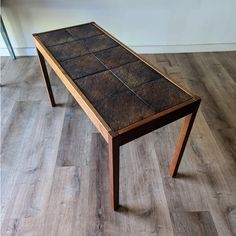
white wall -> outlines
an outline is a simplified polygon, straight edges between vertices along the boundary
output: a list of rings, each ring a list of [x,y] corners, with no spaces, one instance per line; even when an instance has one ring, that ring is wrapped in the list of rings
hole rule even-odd
[[[31,35],[33,33],[82,23],[91,21],[95,21],[114,35],[126,44],[138,52],[154,53],[163,52],[213,51],[226,50],[236,50],[236,0],[162,0],[122,0],[116,1],[104,0],[21,0],[8,0],[3,2],[2,14],[12,43],[17,55],[31,55],[35,53],[34,46]],[[1,38],[0,40],[0,51],[2,55],[6,53],[5,47]]]

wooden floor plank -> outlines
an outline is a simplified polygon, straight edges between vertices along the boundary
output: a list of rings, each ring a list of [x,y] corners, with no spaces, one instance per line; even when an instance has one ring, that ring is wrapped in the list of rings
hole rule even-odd
[[[120,184],[120,197],[121,207],[118,213],[111,210],[109,202],[108,154],[106,143],[86,116],[51,70],[49,71],[56,102],[60,105],[51,109],[41,76],[37,57],[19,58],[15,61],[5,57],[2,67],[1,120],[1,208],[1,235],[129,235],[134,236],[165,235],[236,235],[236,163],[236,154],[235,85],[236,52],[231,52],[218,53],[170,54],[154,55],[144,55],[148,60],[159,67],[162,72],[188,87],[195,93],[200,95],[203,100],[179,169],[179,174],[175,180],[168,176],[169,164],[176,144],[181,125],[181,120],[160,129],[121,147],[120,165],[121,169]]]
[[[214,223],[212,220],[211,215],[210,213],[206,211],[201,211],[203,212],[174,212],[171,214],[174,223],[175,233],[176,236],[180,236],[184,235],[187,236],[198,235],[217,236],[218,234],[215,227]]]
[[[171,55],[167,55],[161,59],[162,70],[167,74],[172,73],[172,67],[175,67],[175,73],[170,75],[175,76],[176,81],[184,81],[187,86],[194,92],[202,97],[202,102],[196,123],[189,141],[191,149],[186,149],[185,156],[195,156],[195,160],[192,158],[192,166],[198,169],[195,175],[201,184],[202,190],[197,194],[207,199],[206,204],[208,209],[211,214],[219,235],[235,235],[235,209],[236,203],[235,199],[236,193],[234,182],[236,178],[235,165],[236,156],[235,147],[235,142],[234,127],[235,123],[232,119],[232,113],[236,111],[232,101],[235,101],[234,96],[227,95],[225,99],[231,101],[230,108],[233,112],[222,112],[224,104],[218,103],[219,97],[223,98],[227,90],[219,89],[218,93],[223,95],[216,96],[211,90],[210,87],[212,80],[216,80],[219,85],[225,77],[226,82],[232,83],[232,80],[229,78],[230,74],[225,75],[221,78],[217,76],[215,67],[222,69],[212,55],[207,53],[201,54],[181,54]],[[204,66],[201,63],[202,59],[210,61],[214,61],[216,63],[205,61]],[[213,75],[207,81],[207,76],[209,72]],[[231,60],[235,63],[234,56]],[[163,60],[168,62],[163,64]],[[203,69],[207,66],[208,70]],[[183,162],[182,165],[188,164]],[[173,137],[169,139],[174,140]],[[182,201],[179,199],[178,203]],[[157,61],[159,63],[157,55]],[[202,66],[198,66],[200,63]],[[197,209],[200,209],[198,205]],[[181,175],[181,167],[180,172]]]

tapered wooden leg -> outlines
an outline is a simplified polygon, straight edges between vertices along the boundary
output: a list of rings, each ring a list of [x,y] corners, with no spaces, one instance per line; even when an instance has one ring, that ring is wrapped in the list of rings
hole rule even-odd
[[[119,206],[119,145],[117,141],[111,138],[110,137],[108,145],[109,147],[109,169],[110,187],[110,195],[111,205],[114,210],[117,210]]]
[[[43,76],[47,89],[49,97],[52,107],[55,107],[56,105],[53,94],[49,78],[46,66],[45,60],[43,56],[37,48],[37,51],[38,55],[41,68]]]
[[[195,119],[200,102],[199,100],[199,103],[196,104],[196,108],[193,113],[192,113],[185,117],[183,125],[181,129],[181,130],[177,146],[173,157],[171,162],[169,170],[169,174],[171,177],[175,177],[177,173],[182,157],[188,140],[193,124]]]

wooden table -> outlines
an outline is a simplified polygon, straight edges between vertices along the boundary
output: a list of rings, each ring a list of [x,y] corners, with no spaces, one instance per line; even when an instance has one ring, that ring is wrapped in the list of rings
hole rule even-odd
[[[95,23],[91,22],[86,24],[35,34],[33,35],[36,46],[43,75],[52,106],[56,105],[54,99],[45,63],[45,59],[55,72],[85,112],[106,141],[109,147],[109,165],[110,191],[111,203],[114,210],[118,209],[119,203],[119,147],[135,139],[172,122],[185,116],[185,118],[175,153],[170,166],[169,173],[173,178],[176,174],[196,115],[200,102],[200,98],[194,95],[162,74],[154,67]]]

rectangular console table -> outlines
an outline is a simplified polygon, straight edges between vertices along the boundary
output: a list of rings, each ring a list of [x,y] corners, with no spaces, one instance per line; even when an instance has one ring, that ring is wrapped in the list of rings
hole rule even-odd
[[[84,24],[36,34],[33,35],[37,50],[44,79],[52,106],[56,106],[46,67],[45,59],[66,87],[82,108],[108,144],[109,150],[109,166],[110,192],[111,204],[114,210],[118,210],[119,202],[119,147],[154,130],[179,119],[185,117],[184,123],[182,128],[176,150],[170,165],[169,173],[173,178],[176,174],[196,115],[200,102],[200,98],[194,95],[162,74],[154,67],[95,23],[93,22]]]

